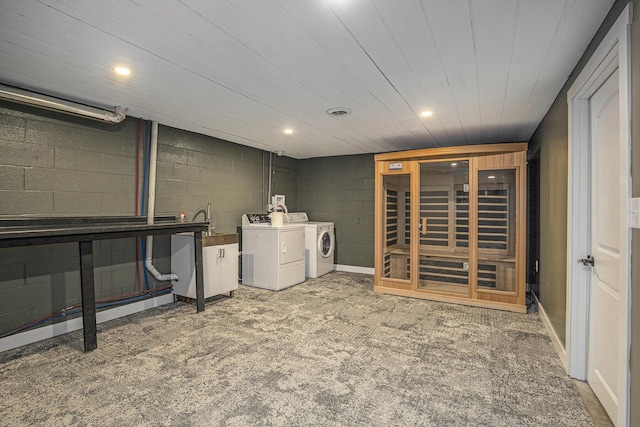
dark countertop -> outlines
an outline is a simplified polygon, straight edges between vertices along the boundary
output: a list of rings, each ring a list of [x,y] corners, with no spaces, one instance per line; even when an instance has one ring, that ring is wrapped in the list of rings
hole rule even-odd
[[[0,218],[0,247],[28,246],[28,245],[87,240],[97,240],[132,237],[138,237],[156,234],[171,234],[175,233],[204,231],[208,229],[208,222],[179,222],[172,216],[156,216],[154,224],[148,224],[145,216],[124,216],[114,217],[100,216],[98,217],[8,217]]]

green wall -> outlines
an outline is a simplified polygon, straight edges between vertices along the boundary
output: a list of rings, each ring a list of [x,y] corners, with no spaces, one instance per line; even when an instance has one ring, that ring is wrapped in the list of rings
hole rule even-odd
[[[538,155],[540,164],[540,181],[539,185],[540,207],[540,252],[538,297],[558,336],[564,344],[566,337],[565,331],[566,295],[567,236],[567,219],[568,135],[568,106],[565,97],[560,96],[553,104],[547,115],[531,140],[529,156]]]
[[[311,221],[331,221],[335,222],[336,244],[335,264],[365,267],[373,267],[374,247],[374,161],[373,154],[331,157],[298,160],[298,210],[307,212]]]

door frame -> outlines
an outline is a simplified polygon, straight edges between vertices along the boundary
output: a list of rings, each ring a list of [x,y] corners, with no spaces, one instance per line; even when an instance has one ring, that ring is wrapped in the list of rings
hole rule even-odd
[[[590,212],[590,137],[589,98],[617,67],[619,75],[619,102],[621,147],[620,154],[620,169],[627,172],[627,178],[621,184],[620,233],[621,237],[620,284],[621,300],[627,304],[620,308],[619,364],[618,385],[618,422],[622,427],[629,424],[630,374],[629,366],[630,354],[630,343],[631,301],[630,297],[631,279],[630,261],[631,237],[629,217],[631,192],[630,151],[630,111],[630,26],[632,18],[631,4],[628,4],[611,28],[568,91],[567,100],[569,109],[568,170],[567,302],[566,329],[567,372],[572,377],[582,380],[587,378],[588,337],[589,333],[590,271],[576,262],[577,258],[584,258],[587,254],[584,250],[590,246],[590,216],[583,213]]]

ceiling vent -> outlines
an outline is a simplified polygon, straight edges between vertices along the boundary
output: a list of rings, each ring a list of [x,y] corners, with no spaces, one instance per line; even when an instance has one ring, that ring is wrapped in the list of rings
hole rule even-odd
[[[350,114],[352,110],[348,108],[340,107],[337,107],[329,109],[328,108],[327,112],[329,115],[337,117],[345,115]]]

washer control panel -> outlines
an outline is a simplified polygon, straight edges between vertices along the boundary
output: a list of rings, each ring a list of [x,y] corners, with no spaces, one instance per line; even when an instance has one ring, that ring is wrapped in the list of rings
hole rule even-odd
[[[286,219],[286,222],[291,223],[302,223],[309,222],[307,214],[304,212],[301,212],[297,213],[289,213],[285,215]]]

